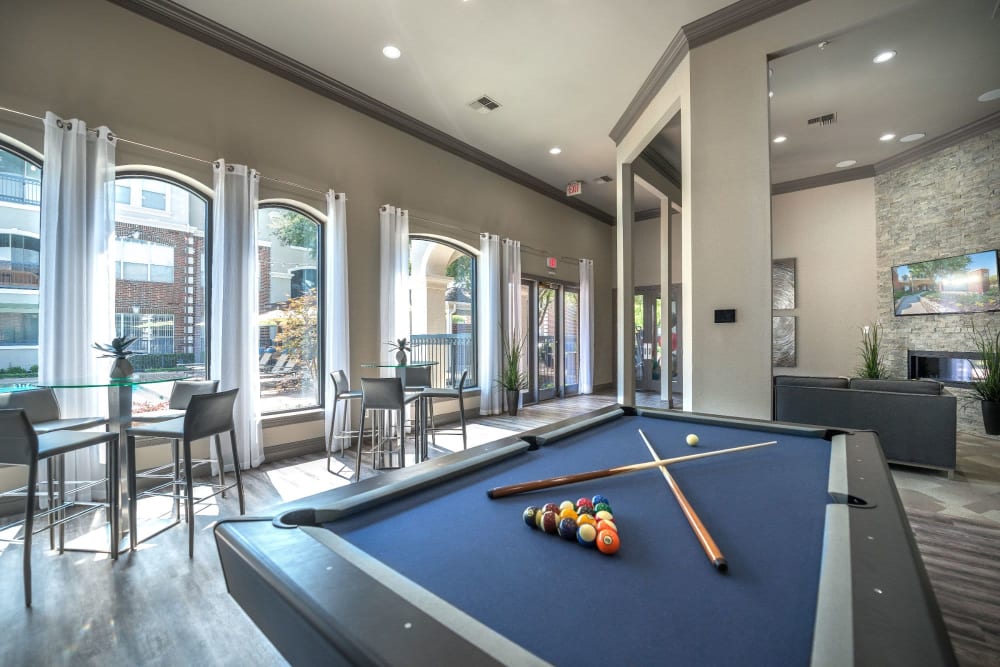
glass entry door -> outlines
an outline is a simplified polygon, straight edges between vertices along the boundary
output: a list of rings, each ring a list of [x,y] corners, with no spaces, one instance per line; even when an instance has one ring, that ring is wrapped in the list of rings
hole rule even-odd
[[[640,288],[634,295],[634,330],[635,334],[633,363],[635,375],[636,391],[660,392],[661,379],[664,375],[662,351],[661,312],[662,308],[659,290],[652,288]]]
[[[526,332],[525,345],[525,371],[528,377],[528,387],[524,400],[526,404],[576,392],[578,388],[579,360],[578,338],[579,332],[579,292],[577,286],[525,278],[522,282],[521,295],[521,313]]]

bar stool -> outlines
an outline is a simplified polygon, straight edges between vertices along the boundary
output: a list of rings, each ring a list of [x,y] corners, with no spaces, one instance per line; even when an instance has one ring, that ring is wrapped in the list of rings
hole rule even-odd
[[[383,447],[386,441],[399,440],[398,453],[401,467],[405,467],[405,407],[419,398],[419,392],[404,393],[402,378],[395,378],[362,378],[362,409],[358,435],[358,448],[355,481],[360,479],[363,434],[365,429],[366,414],[368,410],[383,411],[387,424],[386,430],[375,429],[375,447],[373,451],[373,468],[377,457],[386,455]],[[397,427],[395,436],[392,435],[393,414],[395,414]],[[419,460],[419,445],[415,445],[415,460]],[[389,450],[390,464],[393,452]],[[415,432],[415,443],[418,438]]]
[[[193,558],[194,538],[194,505],[202,503],[230,488],[237,487],[241,515],[246,512],[233,415],[233,407],[239,388],[221,392],[192,395],[184,416],[161,422],[134,426],[127,430],[128,450],[128,490],[130,498],[137,500],[137,475],[135,460],[136,436],[160,437],[172,440],[174,473],[168,480],[141,494],[145,496],[155,495],[174,498],[176,507],[183,498],[185,502],[189,536],[189,558]],[[193,467],[213,463],[210,459],[192,460],[190,444],[198,439],[213,437],[218,459],[220,484],[209,484],[213,492],[195,500],[193,493]],[[234,484],[225,485],[220,433],[229,432],[236,480]],[[133,502],[133,510],[129,514],[130,546],[134,550],[138,544],[137,533],[136,502]],[[179,459],[178,442],[183,442],[183,460]],[[168,487],[172,489],[169,494],[161,491]],[[158,478],[163,477],[154,473],[148,477]],[[183,462],[183,477],[179,474]]]
[[[333,413],[330,430],[327,439],[327,466],[328,472],[332,472],[331,463],[333,444],[334,440],[341,440],[340,455],[344,454],[344,440],[350,441],[357,432],[350,429],[350,411],[349,402],[363,398],[361,390],[351,390],[348,378],[343,370],[337,370],[330,373],[334,388],[334,400]],[[345,409],[348,410],[345,421],[346,429],[338,434],[334,432],[337,420],[338,408],[341,401],[346,401]]]
[[[463,443],[463,449],[467,449],[466,421],[464,407],[464,386],[468,373],[467,368],[462,374],[457,388],[440,388],[430,387],[422,390],[422,398],[427,402],[428,418],[429,423],[425,430],[432,437],[432,441],[436,445],[435,433],[452,434],[461,434]],[[434,399],[457,399],[459,404],[460,428],[439,428],[434,425]]]
[[[190,401],[192,395],[214,393],[218,391],[219,380],[178,380],[173,385],[166,409],[132,415],[132,423],[140,422],[144,423],[164,421],[179,417],[183,417]]]
[[[34,429],[23,409],[0,409],[0,464],[28,466],[28,478],[26,486],[5,493],[0,496],[26,496],[24,519],[11,525],[23,524],[22,539],[0,538],[0,541],[23,543],[23,568],[25,605],[30,608],[32,600],[31,573],[31,544],[33,534],[57,525],[60,529],[59,548],[61,554],[64,547],[62,526],[66,522],[83,516],[103,507],[107,509],[110,526],[110,551],[112,560],[118,559],[118,491],[119,487],[118,434],[110,432],[82,432],[58,430],[40,434]],[[107,475],[103,480],[84,483],[74,482],[77,486],[73,489],[74,499],[67,502],[63,460],[63,455],[99,444],[106,444]],[[35,507],[39,462],[56,460],[58,471],[58,503],[36,514]],[[105,482],[106,499],[104,503],[77,500],[75,496],[81,491],[95,486]],[[46,527],[34,530],[35,516],[50,519]],[[75,507],[86,508],[67,517],[64,512]],[[53,515],[59,517],[54,523],[51,519]],[[51,499],[51,482],[48,493]]]

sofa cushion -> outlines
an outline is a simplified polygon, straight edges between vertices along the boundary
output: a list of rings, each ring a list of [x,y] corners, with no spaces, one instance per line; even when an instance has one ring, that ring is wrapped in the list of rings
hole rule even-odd
[[[847,389],[849,385],[848,378],[839,377],[790,376],[787,375],[774,376],[774,385],[787,386],[811,387],[832,388],[838,388]]]
[[[930,395],[940,395],[942,391],[942,383],[932,380],[890,380],[859,378],[851,378],[849,388],[861,390]]]

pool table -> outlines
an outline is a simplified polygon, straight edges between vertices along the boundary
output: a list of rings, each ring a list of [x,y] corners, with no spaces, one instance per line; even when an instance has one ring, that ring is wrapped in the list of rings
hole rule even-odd
[[[615,406],[290,503],[265,517],[221,520],[214,531],[229,592],[292,664],[478,665],[585,664],[618,665],[955,665],[948,635],[875,434]],[[768,441],[777,444],[670,465],[670,472],[728,561],[725,573],[714,568],[699,544],[659,469],[650,469],[494,499],[486,491],[497,486],[652,460],[637,430],[642,429],[661,458],[667,458]],[[527,526],[521,517],[524,508],[599,494],[609,498],[620,538],[620,550],[611,556]],[[694,448],[684,442],[690,432],[700,437]]]

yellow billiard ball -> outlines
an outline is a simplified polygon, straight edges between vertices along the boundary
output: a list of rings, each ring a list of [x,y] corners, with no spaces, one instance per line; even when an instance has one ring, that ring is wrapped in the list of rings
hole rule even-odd
[[[688,434],[686,437],[686,443],[691,446],[695,446],[698,444],[699,440],[698,436],[695,434]]]

